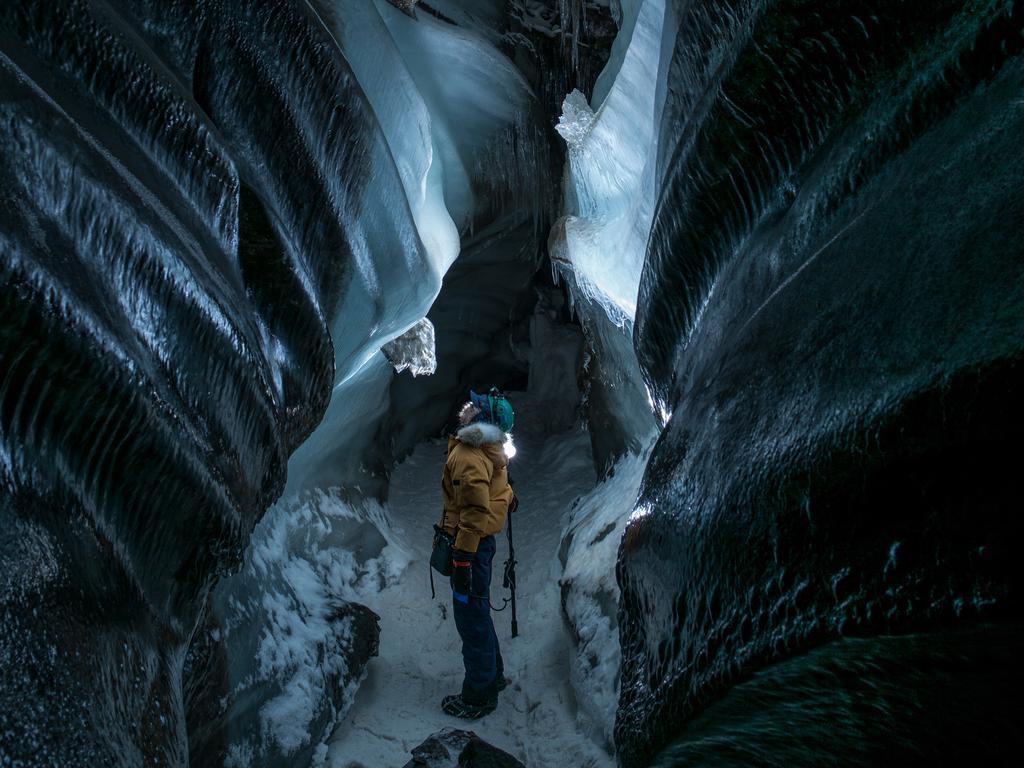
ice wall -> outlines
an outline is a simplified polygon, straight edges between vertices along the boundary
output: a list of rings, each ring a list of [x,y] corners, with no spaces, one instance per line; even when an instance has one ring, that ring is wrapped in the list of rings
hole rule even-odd
[[[615,41],[611,57],[595,88],[596,111],[587,103],[586,96],[576,89],[566,97],[557,130],[567,143],[569,160],[564,186],[564,216],[556,225],[559,246],[553,253],[558,263],[570,265],[578,288],[588,299],[599,304],[618,326],[631,322],[635,314],[637,295],[656,194],[657,127],[661,113],[663,70],[661,65],[664,3],[658,0],[625,4],[623,25]]]
[[[563,215],[554,223],[547,242],[555,272],[566,282],[587,337],[587,411],[597,469],[603,473],[624,452],[638,453],[655,430],[655,419],[646,394],[631,339],[641,268],[644,260],[656,193],[657,129],[664,94],[663,35],[664,4],[659,0],[622,3],[619,18],[620,28],[607,63],[594,88],[595,112],[580,91],[574,90],[566,97],[556,130],[566,142],[568,162],[563,179]]]
[[[1023,17],[1017,3],[736,3],[678,1],[656,6],[661,31],[644,30],[655,3],[621,3],[621,31],[590,101],[575,92],[565,102],[559,131],[567,140],[566,215],[550,234],[551,255],[575,296],[584,328],[597,340],[592,364],[641,372],[663,431],[649,457],[637,505],[621,539],[617,569],[622,675],[614,733],[624,766],[790,764],[871,764],[891,760],[940,762],[952,755],[996,761],[1020,748],[1005,691],[985,698],[976,684],[1003,666],[1014,690],[1022,679],[1020,664],[1006,662],[1018,637],[1020,573],[1007,542],[1020,536],[1006,460],[1015,439],[1007,424],[1019,419],[1022,306],[1021,251],[1012,233],[1021,221],[1019,156],[1009,138],[1019,133]],[[596,510],[584,511],[566,539],[566,617],[581,630],[576,684],[583,700],[606,703],[611,653],[596,630],[617,594],[585,567],[601,560],[603,521]],[[621,438],[629,421],[616,407],[595,409]],[[639,367],[632,368],[615,326],[631,334]],[[921,715],[912,721],[883,715],[910,708]]]
[[[596,739],[614,752],[614,728],[618,704],[621,661],[618,620],[620,594],[614,564],[630,512],[634,509],[653,440],[636,452],[628,452],[612,465],[592,491],[574,501],[560,544],[559,554],[562,567],[560,581],[562,612],[572,632],[577,649],[569,664],[569,679],[581,708],[597,728]]]
[[[600,729],[597,738],[612,746],[621,672],[618,627],[619,591],[615,579],[615,561],[627,518],[634,507],[646,460],[658,426],[633,347],[632,330],[641,270],[645,256],[656,194],[657,133],[663,95],[662,41],[664,4],[658,0],[621,3],[618,31],[607,62],[593,89],[594,110],[583,93],[575,89],[565,98],[556,130],[565,141],[568,161],[564,174],[562,215],[550,231],[548,246],[556,276],[566,284],[586,339],[581,378],[584,384],[584,408],[595,464],[602,482],[574,508],[562,540],[562,609],[577,646],[570,662],[570,681],[583,708]]]
[[[390,150],[397,164],[418,225],[428,246],[434,245],[434,265],[442,275],[459,253],[459,232],[471,224],[476,206],[472,185],[476,159],[530,107],[530,93],[518,72],[500,52],[480,35],[421,12],[414,17],[398,12],[386,2],[349,3],[337,1],[325,4],[331,11],[332,27],[383,128]]]
[[[0,12],[3,207],[0,415],[0,559],[5,575],[0,596],[0,748],[4,760],[66,765],[184,763],[188,751],[182,673],[188,645],[214,580],[239,566],[253,526],[283,488],[287,458],[321,420],[335,383],[362,369],[381,344],[421,319],[437,292],[443,267],[453,258],[453,226],[439,209],[438,184],[424,158],[395,153],[393,124],[379,121],[343,51],[323,5],[281,0],[63,2],[10,2]]]
[[[671,416],[648,464],[637,509],[624,534],[618,565],[623,672],[616,735],[622,765],[875,764],[882,762],[1000,761],[1020,748],[1019,730],[1007,714],[1023,676],[1019,660],[1007,664],[1007,644],[1018,643],[1021,575],[1013,544],[1022,532],[1009,459],[1019,441],[1024,301],[1021,250],[1021,153],[1024,17],[1017,2],[917,2],[731,3],[712,1],[670,3],[671,55],[658,142],[659,192],[641,281],[634,339],[653,397]],[[979,697],[977,683],[999,668],[1008,687]],[[912,721],[885,713],[918,711]],[[777,717],[797,726],[779,730]]]
[[[474,227],[518,230],[526,219],[532,222],[543,213],[535,208],[547,196],[544,169],[547,148],[540,130],[536,99],[526,80],[490,39],[473,26],[461,26],[421,10],[409,16],[383,0],[361,3],[323,2],[326,23],[343,50],[382,127],[389,155],[394,161],[431,266],[438,281],[451,268],[461,249],[460,236],[470,237]],[[364,419],[371,401],[382,404],[390,384],[386,377],[356,367],[338,375],[332,401],[322,425],[296,453],[290,465],[288,495],[319,487],[358,484],[374,495],[382,495],[386,451],[378,445],[377,425],[384,411],[372,406],[378,420]],[[344,424],[359,419],[363,429],[349,431]],[[359,364],[371,366],[369,349]],[[418,316],[407,315],[409,325],[419,320],[426,310]]]

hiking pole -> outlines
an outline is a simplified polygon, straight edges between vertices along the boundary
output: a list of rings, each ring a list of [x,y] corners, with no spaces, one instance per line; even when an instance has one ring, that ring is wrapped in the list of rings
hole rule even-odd
[[[514,504],[510,506],[508,513],[508,524],[509,556],[505,563],[503,582],[504,587],[510,589],[511,595],[511,635],[513,639],[518,636],[518,628],[516,598],[516,576],[515,569],[516,563],[514,549],[512,525],[513,513],[518,507],[518,498],[513,495]]]

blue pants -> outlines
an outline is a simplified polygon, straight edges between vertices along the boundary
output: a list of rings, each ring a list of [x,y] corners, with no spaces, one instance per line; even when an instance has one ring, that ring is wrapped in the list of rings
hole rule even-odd
[[[498,642],[491,617],[489,594],[492,572],[492,563],[496,550],[495,537],[489,536],[480,540],[477,552],[472,564],[472,593],[467,604],[453,598],[453,613],[457,629],[463,644],[462,651],[465,669],[462,696],[474,703],[495,698],[497,694],[497,676],[503,673],[503,665]]]

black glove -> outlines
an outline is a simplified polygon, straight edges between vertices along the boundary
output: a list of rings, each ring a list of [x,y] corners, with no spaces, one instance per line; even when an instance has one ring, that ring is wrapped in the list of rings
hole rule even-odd
[[[458,549],[452,551],[452,568],[451,583],[455,599],[465,603],[471,594],[472,584],[471,569],[474,553],[469,553]]]
[[[519,504],[517,495],[513,494],[508,507],[508,513],[511,514],[515,512],[518,508]]]

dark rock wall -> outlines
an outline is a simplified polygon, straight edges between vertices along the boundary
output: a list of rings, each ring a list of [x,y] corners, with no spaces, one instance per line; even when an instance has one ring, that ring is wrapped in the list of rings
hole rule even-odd
[[[655,397],[673,414],[651,457],[638,505],[620,549],[622,684],[616,734],[622,765],[641,766],[678,736],[665,765],[747,765],[752,753],[803,734],[715,727],[709,711],[696,732],[685,725],[712,701],[736,708],[732,685],[768,663],[794,658],[838,637],[917,632],[938,649],[945,632],[980,624],[1019,649],[1020,571],[1016,554],[1022,531],[1013,457],[1019,455],[1024,337],[1024,250],[1021,246],[1024,108],[1023,7],[1015,2],[793,2],[676,2],[667,16],[677,30],[660,141],[662,186],[642,282],[634,343]],[[989,756],[1013,745],[1005,688],[977,697],[970,664],[952,665],[941,691],[955,704],[936,710],[927,686],[900,696],[885,682],[892,670],[883,658],[896,647],[880,645],[847,666],[879,684],[872,712],[911,703],[929,716],[876,722],[870,737],[889,747],[888,760],[906,764],[936,754],[932,743],[969,745],[984,736]],[[834,749],[852,764],[873,764],[854,744],[858,730],[836,726]],[[984,630],[956,652],[984,655],[989,641]],[[1019,653],[1003,672],[1020,689]],[[918,664],[926,677],[929,653],[918,648],[909,664]],[[960,719],[958,709],[984,705],[987,715]],[[787,764],[820,764],[810,748]],[[835,711],[822,706],[816,724],[823,728]],[[798,685],[786,672],[777,685]]]
[[[308,4],[274,0],[8,2],[0,11],[0,176],[2,180],[0,380],[0,752],[5,760],[64,766],[184,764],[186,745],[181,670],[190,636],[213,579],[237,565],[253,525],[283,487],[286,458],[320,420],[335,373],[396,322],[394,306],[420,304],[434,292],[418,248],[394,168],[375,159],[387,155],[373,117],[341,54]],[[366,288],[352,254],[369,240],[393,281],[386,299]]]

